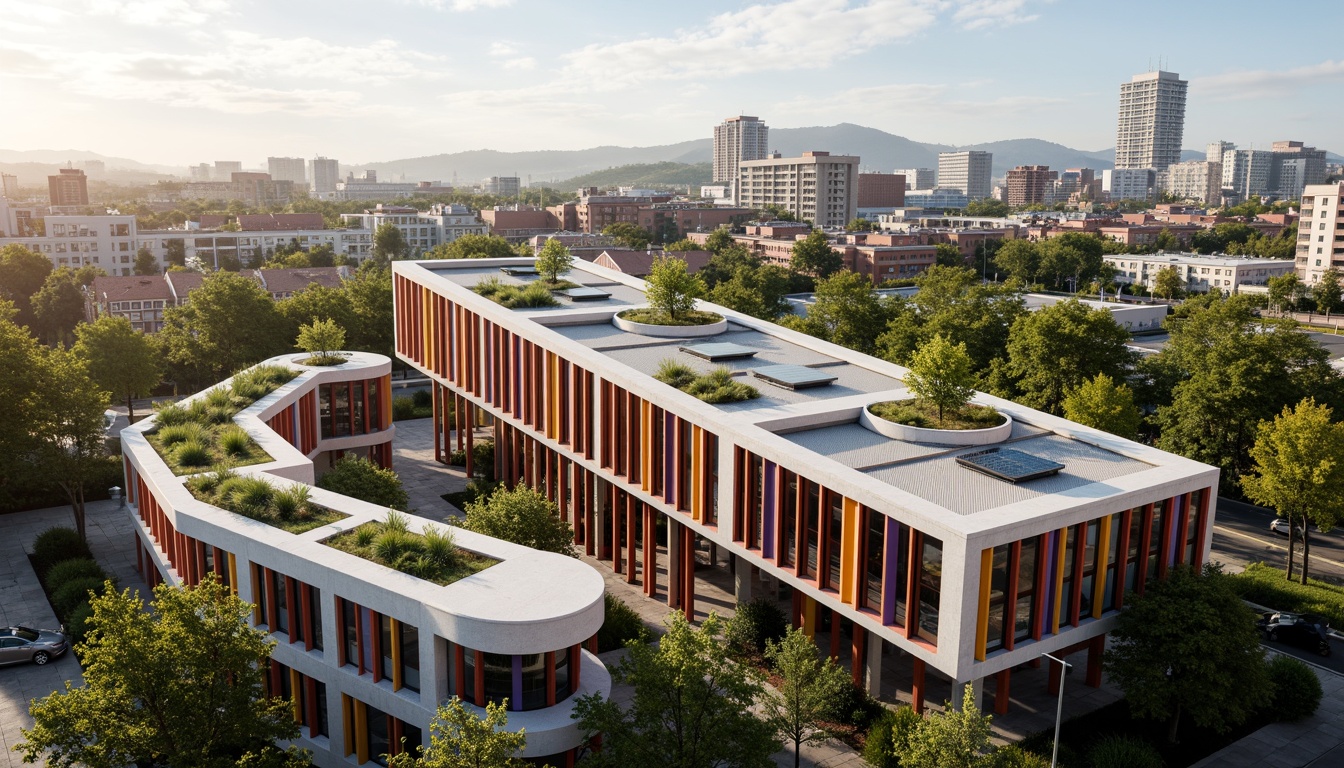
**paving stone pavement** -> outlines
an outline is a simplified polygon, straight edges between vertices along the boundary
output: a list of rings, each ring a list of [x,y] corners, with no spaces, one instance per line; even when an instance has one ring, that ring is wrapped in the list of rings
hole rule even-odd
[[[58,623],[26,555],[37,535],[47,528],[58,525],[73,527],[74,521],[68,506],[0,515],[0,600],[0,627],[21,624],[43,628],[57,627]],[[29,702],[63,688],[66,680],[78,685],[82,683],[81,669],[73,654],[69,653],[41,667],[29,664],[0,667],[0,768],[24,766],[13,747],[22,740],[21,728],[31,727],[33,721],[28,712]],[[123,586],[146,593],[146,586],[135,571],[133,550],[130,545],[133,534],[129,517],[114,501],[90,502],[86,508],[86,534],[95,558]]]

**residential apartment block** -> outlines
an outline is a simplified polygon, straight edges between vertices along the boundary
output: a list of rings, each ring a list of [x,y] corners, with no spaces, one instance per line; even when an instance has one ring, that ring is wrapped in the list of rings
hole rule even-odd
[[[233,172],[229,181],[191,182],[182,185],[179,195],[182,199],[226,200],[238,200],[252,207],[262,207],[285,204],[291,201],[295,187],[294,182],[274,180],[268,173],[241,172]]]
[[[1034,204],[1044,204],[1052,202],[1055,183],[1058,179],[1058,172],[1050,170],[1048,166],[1034,165],[1030,166],[1018,166],[1009,170],[1006,177],[1007,195],[1006,201],[1009,206],[1022,207]]]
[[[1323,274],[1331,268],[1344,271],[1344,181],[1333,184],[1313,185],[1306,187],[1301,198],[1301,211],[1298,226],[1298,238],[1295,262],[1299,278],[1309,285],[1318,282]]]
[[[267,161],[268,173],[271,178],[277,181],[288,181],[292,183],[295,189],[308,189],[308,181],[305,159],[300,157],[293,158],[287,157],[268,157]]]
[[[87,178],[83,170],[71,168],[61,168],[56,175],[48,176],[49,194],[50,205],[54,207],[68,207],[87,206],[89,202],[87,186]]]
[[[1179,564],[1202,565],[1210,552],[1218,469],[983,394],[974,401],[994,407],[1012,419],[982,435],[914,432],[871,417],[869,404],[909,398],[903,367],[704,302],[728,322],[659,337],[627,329],[616,313],[645,303],[644,282],[592,264],[578,262],[568,278],[604,293],[548,309],[509,310],[471,290],[487,278],[522,285],[536,276],[502,274],[501,267],[530,267],[530,259],[463,262],[399,262],[393,265],[398,355],[432,380],[436,399],[493,430],[497,476],[542,489],[576,527],[581,546],[626,581],[692,615],[696,609],[695,572],[730,559],[739,603],[750,598],[759,573],[792,595],[791,621],[810,635],[829,631],[829,653],[847,666],[855,683],[890,701],[897,692],[882,686],[882,665],[897,664],[909,669],[909,697],[918,711],[928,695],[940,701],[969,683],[981,695],[992,684],[994,711],[1007,712],[1014,669],[1048,654],[1087,653],[1082,683],[1100,686],[1105,639],[1125,601]],[[653,377],[667,359],[704,373],[720,365],[760,392],[757,399],[712,406]],[[449,450],[453,434],[446,423],[438,429],[438,444]]]
[[[1222,162],[1188,161],[1173,164],[1156,174],[1158,185],[1163,192],[1180,200],[1193,200],[1212,205],[1220,204],[1222,195]]]
[[[1150,200],[1154,195],[1155,173],[1151,168],[1115,169],[1102,170],[1102,189],[1111,201],[1127,200]]]
[[[1130,83],[1121,84],[1115,162],[1115,169],[1150,169],[1159,170],[1180,161],[1186,104],[1187,81],[1181,80],[1178,74],[1164,71],[1154,71],[1133,76]]]
[[[987,198],[991,196],[992,153],[980,151],[940,152],[937,180],[938,187],[944,189],[955,189],[966,195],[969,200],[978,200]]]
[[[713,150],[712,181],[716,183],[729,183],[737,181],[739,165],[742,161],[764,159],[768,152],[768,126],[755,116],[738,116],[727,119],[713,129]]]
[[[417,255],[441,244],[449,243],[466,234],[486,235],[490,229],[468,207],[457,204],[433,204],[428,211],[420,211],[413,207],[380,204],[359,214],[341,214],[342,221],[359,229],[374,232],[383,224],[391,224],[400,229],[411,252]]]
[[[1155,285],[1157,272],[1166,267],[1175,267],[1187,290],[1193,292],[1234,294],[1243,286],[1265,286],[1270,278],[1294,272],[1296,265],[1284,259],[1265,259],[1245,257],[1160,252],[1155,254],[1127,254],[1105,255],[1104,260],[1116,269],[1115,282],[1125,284],[1140,284],[1152,289]]]
[[[338,160],[317,156],[310,161],[312,188],[315,196],[324,199],[334,194],[337,190],[337,186],[340,181],[339,164]]]
[[[927,168],[912,168],[908,169],[897,169],[893,173],[904,176],[907,190],[922,190],[933,189],[936,183],[934,170]]]
[[[521,187],[521,182],[518,176],[492,176],[484,179],[482,185],[482,193],[508,198],[518,197]]]
[[[1269,194],[1271,190],[1271,181],[1273,177],[1274,153],[1266,150],[1240,150],[1232,149],[1224,153],[1222,167],[1222,187],[1228,190],[1239,199],[1244,200]]]
[[[252,623],[275,639],[265,682],[269,695],[292,697],[300,734],[295,744],[312,752],[315,765],[326,767],[385,764],[384,756],[424,745],[439,703],[455,695],[479,715],[486,704],[508,700],[509,730],[526,730],[525,758],[569,768],[585,741],[572,716],[578,697],[610,694],[611,678],[595,654],[595,635],[603,620],[603,576],[578,560],[454,528],[454,545],[484,562],[484,570],[442,586],[329,546],[330,538],[386,518],[389,510],[316,487],[315,481],[339,456],[357,455],[390,467],[392,447],[390,359],[366,353],[349,353],[348,363],[318,368],[301,365],[302,354],[268,360],[298,373],[293,379],[234,417],[272,460],[234,470],[280,488],[302,485],[315,503],[340,517],[333,523],[298,534],[238,515],[196,498],[147,440],[153,417],[121,431],[128,513],[134,525],[136,565],[149,584],[195,585],[211,572],[254,607]],[[430,530],[432,521],[407,514],[407,528],[413,536]]]
[[[801,220],[809,221],[820,227],[843,227],[856,215],[858,190],[857,173],[859,158],[855,156],[833,156],[828,152],[813,151],[804,153],[801,157],[783,158],[777,152],[768,158],[742,162],[739,167],[738,206],[761,210],[770,204],[789,211]]]

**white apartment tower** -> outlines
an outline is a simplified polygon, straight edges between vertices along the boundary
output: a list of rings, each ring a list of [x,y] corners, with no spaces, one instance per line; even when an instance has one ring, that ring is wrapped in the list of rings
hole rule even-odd
[[[957,189],[966,195],[970,201],[991,197],[991,183],[992,153],[981,151],[954,152],[940,153],[937,184],[941,189]]]
[[[907,169],[898,169],[894,171],[895,174],[904,175],[906,180],[906,188],[909,190],[918,190],[933,189],[935,185],[935,173],[933,169],[925,168],[911,168]]]
[[[1162,71],[1155,71],[1136,75],[1127,83],[1121,85],[1115,165],[1116,169],[1134,169],[1151,168],[1160,170],[1180,161],[1188,82],[1180,79],[1179,74]]]
[[[1221,163],[1225,153],[1236,148],[1234,142],[1222,141],[1215,141],[1208,144],[1206,150],[1206,161],[1212,163]]]
[[[777,153],[768,158],[741,162],[737,187],[739,206],[761,210],[768,205],[776,205],[793,213],[798,219],[808,221],[819,227],[845,226],[856,214],[859,157],[855,156],[832,156],[829,152],[814,151],[803,153],[802,157],[783,158]]]
[[[743,161],[761,160],[767,156],[768,146],[768,126],[755,116],[738,116],[729,118],[713,129],[713,181],[717,183],[734,181],[738,175],[738,164]]]
[[[337,160],[318,156],[311,161],[311,174],[313,190],[318,197],[335,193],[337,189],[337,184],[341,181],[339,171],[339,164]]]
[[[1331,184],[1307,185],[1302,193],[1296,256],[1296,265],[1299,278],[1308,285],[1314,285],[1328,269],[1344,270],[1344,181]]]
[[[307,188],[306,162],[303,158],[277,157],[267,157],[267,164],[268,172],[272,179],[278,181],[292,181],[297,188]]]

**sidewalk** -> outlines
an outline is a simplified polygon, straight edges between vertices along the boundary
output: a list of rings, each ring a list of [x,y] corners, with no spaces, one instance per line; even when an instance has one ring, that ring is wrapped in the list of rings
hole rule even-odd
[[[58,624],[26,554],[37,534],[53,526],[74,526],[73,516],[68,506],[0,515],[0,528],[5,533],[0,539],[0,627],[21,624],[43,628],[55,628]],[[0,667],[0,768],[17,768],[23,764],[19,754],[12,751],[13,746],[22,741],[21,728],[30,728],[33,722],[28,713],[29,702],[63,688],[67,679],[77,685],[82,682],[81,670],[72,652],[43,666],[29,664]],[[134,567],[131,520],[115,501],[100,501],[87,504],[87,537],[96,559],[124,587],[147,594],[147,588]]]

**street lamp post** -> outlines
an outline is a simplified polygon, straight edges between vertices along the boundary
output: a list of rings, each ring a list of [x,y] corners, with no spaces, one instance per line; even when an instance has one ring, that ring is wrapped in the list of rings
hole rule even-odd
[[[1056,768],[1057,761],[1059,737],[1062,717],[1062,711],[1064,684],[1064,679],[1066,671],[1072,667],[1062,659],[1059,659],[1047,653],[1041,655],[1045,658],[1058,663],[1061,665],[1059,692],[1057,707],[1057,712],[1053,746],[1052,754],[1051,767]]]

